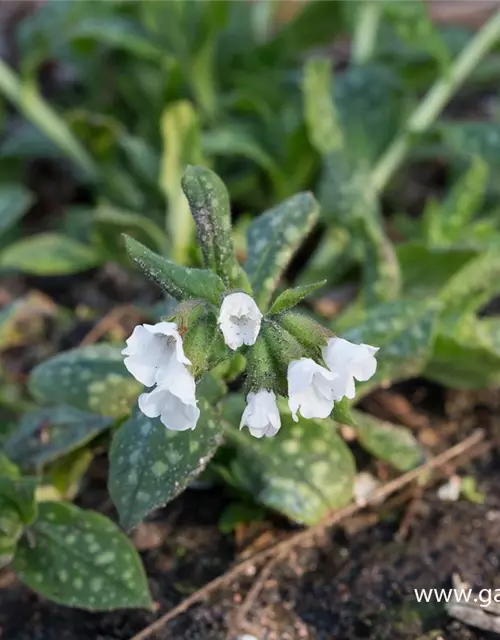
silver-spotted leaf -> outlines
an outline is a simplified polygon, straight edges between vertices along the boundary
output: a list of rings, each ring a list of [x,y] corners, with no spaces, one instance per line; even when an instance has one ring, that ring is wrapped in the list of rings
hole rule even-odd
[[[249,435],[246,429],[238,433],[236,425],[227,430],[228,437],[236,449],[236,459],[232,462],[231,471],[239,485],[250,493],[257,502],[282,513],[294,521],[310,525],[316,523],[330,511],[346,505],[351,500],[355,473],[355,463],[349,448],[338,434],[334,423],[329,420],[305,420],[301,418],[298,423],[294,422],[286,408],[282,405],[280,409],[282,422],[281,430],[275,437],[258,440]],[[244,400],[242,396],[234,403],[234,396],[229,402],[237,405],[228,412],[235,415],[234,422],[244,407]]]
[[[100,344],[73,349],[59,354],[35,367],[30,376],[29,387],[32,394],[42,402],[54,404],[66,404],[80,410],[112,417],[120,417],[128,414],[142,387],[132,377],[125,368],[120,349],[104,344]]]
[[[267,307],[281,276],[295,253],[318,219],[319,211],[319,205],[311,193],[299,193],[259,216],[251,224],[247,232],[248,246],[248,257],[245,268],[253,288],[258,305],[263,309]]]
[[[201,397],[199,404],[201,415],[195,430],[179,432],[168,430],[160,423],[159,419],[150,419],[137,410],[128,421],[122,425],[113,438],[110,454],[109,490],[120,517],[120,522],[126,530],[132,529],[151,511],[164,505],[180,493],[205,467],[222,441],[222,432],[220,422],[217,415],[205,399]]]
[[[153,604],[149,592],[146,577],[139,556],[130,541],[118,527],[107,518],[99,514],[81,509],[73,505],[53,502],[41,502],[39,509],[39,516],[30,528],[30,535],[20,539],[13,562],[13,570],[21,581],[45,597],[60,604],[92,610],[111,610],[119,608],[144,608],[151,609]]]
[[[375,375],[370,381],[358,386],[363,394],[378,384],[409,378],[422,373],[432,353],[435,328],[439,307],[434,301],[415,301],[402,299],[378,305],[366,313],[361,321],[348,327],[337,327],[340,336],[356,344],[365,343],[381,348],[377,353],[378,367]]]
[[[204,167],[188,166],[182,178],[182,187],[188,202],[197,227],[198,238],[204,257],[206,267],[214,270],[229,287],[241,288],[250,293],[251,291],[246,275],[236,259],[232,236],[229,196],[226,187],[222,181],[215,173]]]
[[[225,289],[223,281],[212,271],[181,266],[163,258],[132,238],[125,235],[126,248],[129,254],[145,274],[149,278],[161,286],[163,290],[179,301],[195,298],[205,299],[215,304],[219,304],[220,298]]]
[[[423,463],[425,459],[423,450],[418,442],[407,428],[384,421],[360,411],[353,411],[355,422],[351,425],[356,432],[359,443],[374,456],[389,463],[399,471],[405,472]]]
[[[24,468],[35,468],[43,466],[81,446],[112,425],[114,419],[100,415],[84,412],[69,406],[58,406],[42,409],[27,413],[23,415],[18,427],[5,444],[4,451],[9,458]]]

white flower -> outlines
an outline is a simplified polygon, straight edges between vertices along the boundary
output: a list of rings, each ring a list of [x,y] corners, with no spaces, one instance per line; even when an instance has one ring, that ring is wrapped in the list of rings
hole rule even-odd
[[[342,338],[333,337],[328,340],[327,346],[322,349],[323,358],[329,369],[333,372],[337,374],[333,387],[334,391],[334,400],[340,400],[345,396],[352,400],[355,396],[355,386],[354,379],[361,381],[366,381],[372,377],[376,371],[377,363],[374,355],[378,350],[378,348],[365,344],[356,345]]]
[[[264,389],[260,389],[257,393],[251,392],[247,395],[247,405],[243,413],[240,424],[240,429],[244,426],[248,426],[251,435],[257,438],[261,438],[264,436],[271,437],[275,435],[280,428],[281,424],[280,416],[276,401],[276,397],[273,391],[268,391]]]
[[[255,343],[260,330],[262,315],[253,298],[246,294],[241,292],[237,292],[226,296],[223,301],[220,309],[218,321],[219,325],[224,337],[225,342],[231,349],[235,350],[244,344],[251,345]]]
[[[294,420],[298,421],[297,413],[299,409],[304,418],[325,418],[329,416],[333,408],[334,402],[333,382],[337,375],[308,358],[303,358],[290,362],[287,374],[288,384],[289,406]]]
[[[144,393],[139,396],[138,402],[140,410],[147,416],[151,418],[158,417],[168,430],[182,431],[195,428],[200,412],[196,402],[195,393],[195,381],[193,377],[184,365],[178,363],[168,369],[161,369],[157,379],[158,383],[155,389],[148,393]]]
[[[126,356],[124,363],[129,372],[140,382],[146,386],[154,386],[159,371],[179,364],[190,365],[190,361],[184,354],[181,336],[178,332],[176,324],[171,322],[160,322],[154,325],[146,324],[136,326],[133,332],[126,342],[127,346],[121,353]]]

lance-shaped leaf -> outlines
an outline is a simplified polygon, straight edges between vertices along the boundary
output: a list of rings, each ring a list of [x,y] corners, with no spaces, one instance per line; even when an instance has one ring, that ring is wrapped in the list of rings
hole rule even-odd
[[[227,436],[236,449],[236,457],[231,466],[231,473],[240,487],[250,492],[256,501],[284,514],[293,520],[305,524],[311,525],[317,522],[331,510],[344,506],[351,500],[355,471],[354,459],[349,449],[338,433],[333,422],[329,420],[305,420],[301,418],[295,423],[286,407],[280,404],[282,427],[275,437],[258,440],[249,435],[246,430],[239,432],[236,427],[245,405],[243,396],[232,395],[229,400],[225,414],[234,426],[226,429]]]
[[[319,211],[319,205],[311,193],[300,193],[286,200],[276,207],[262,214],[251,223],[247,233],[248,245],[248,257],[245,267],[256,295],[256,301],[260,308],[266,308],[276,288],[280,278],[293,256],[318,219]]]
[[[305,118],[308,127],[310,140],[315,149],[322,155],[342,149],[344,144],[343,134],[339,121],[339,115],[333,97],[333,86],[332,63],[330,59],[324,58],[311,58],[304,67],[304,78],[303,83]]]
[[[386,383],[419,375],[424,369],[432,353],[434,333],[439,307],[434,301],[415,301],[403,299],[380,305],[367,312],[362,321],[348,328],[338,327],[339,336],[357,344],[363,343],[381,347],[376,356],[378,363],[376,374],[366,383],[358,384],[357,388],[364,393],[381,383]]]
[[[30,535],[20,539],[13,562],[13,570],[21,581],[45,597],[60,604],[92,610],[111,610],[123,607],[151,609],[153,604],[150,596],[144,571],[139,556],[128,538],[108,518],[90,511],[85,511],[73,505],[53,502],[41,502],[39,510],[39,516],[30,528]]]
[[[423,463],[425,458],[422,448],[418,442],[407,428],[384,421],[360,411],[353,411],[355,422],[351,425],[356,432],[359,443],[368,451],[376,457],[389,463],[399,471],[405,472]]]
[[[114,419],[81,411],[68,406],[57,406],[27,413],[23,416],[17,429],[6,442],[4,449],[6,455],[12,460],[24,468],[34,468],[42,466],[70,452],[86,443],[111,425]]]
[[[30,376],[29,387],[32,394],[40,401],[51,404],[66,404],[78,409],[107,416],[118,417],[126,415],[143,387],[131,377],[124,365],[120,349],[103,344],[78,348],[59,354],[35,367]]]
[[[20,240],[10,245],[0,253],[0,268],[18,270],[26,273],[44,276],[50,276],[72,274],[87,270],[97,266],[103,260],[95,250],[71,238],[55,233],[41,233]]]
[[[211,271],[202,269],[190,268],[178,265],[158,255],[130,237],[125,236],[126,247],[129,254],[146,276],[161,286],[164,291],[179,301],[188,299],[197,298],[208,300],[214,304],[218,304],[225,287],[221,278]]]
[[[177,432],[167,430],[158,419],[149,419],[137,410],[128,421],[122,425],[113,438],[110,454],[109,490],[120,517],[120,522],[126,530],[133,529],[149,512],[166,504],[181,492],[205,467],[222,441],[222,432],[219,418],[207,401],[203,398],[198,400],[201,413],[196,429],[192,431]]]
[[[326,284],[326,280],[321,281],[310,284],[298,286],[287,290],[281,293],[274,302],[269,310],[269,314],[277,314],[292,308],[298,304],[309,295]]]
[[[182,188],[187,199],[197,227],[198,240],[202,249],[206,267],[215,271],[229,287],[240,288],[251,294],[251,289],[246,274],[237,261],[232,238],[230,205],[228,192],[223,182],[215,173],[204,167],[188,166],[182,178]]]
[[[357,161],[348,154],[348,145],[344,145],[343,135],[339,123],[339,118],[333,99],[333,87],[330,61],[326,59],[312,59],[305,64],[303,91],[309,139],[318,152],[323,156],[323,172],[319,187],[319,198],[323,215],[338,223],[363,240],[365,254],[363,262],[364,272],[365,295],[367,304],[396,297],[400,286],[400,277],[398,264],[393,248],[384,231],[376,195],[371,185],[370,177]]]
[[[167,231],[172,244],[172,257],[177,262],[184,262],[194,234],[194,227],[188,204],[181,189],[181,176],[188,162],[203,162],[201,147],[201,139],[199,117],[198,112],[190,102],[185,100],[180,100],[167,105],[161,117],[161,128],[164,148],[159,179],[160,186],[168,202]]]

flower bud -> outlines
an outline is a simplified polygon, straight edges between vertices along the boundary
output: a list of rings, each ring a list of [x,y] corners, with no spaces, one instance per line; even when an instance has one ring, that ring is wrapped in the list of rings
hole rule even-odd
[[[328,339],[334,335],[331,331],[306,315],[294,312],[288,312],[281,315],[278,321],[281,326],[298,341],[298,342],[308,353],[308,355],[317,356],[322,348],[326,347]]]

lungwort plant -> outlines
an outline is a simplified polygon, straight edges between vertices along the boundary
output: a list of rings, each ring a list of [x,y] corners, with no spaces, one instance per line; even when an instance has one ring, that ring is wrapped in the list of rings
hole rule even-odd
[[[152,605],[140,561],[126,536],[106,518],[52,498],[68,496],[72,481],[90,463],[86,443],[102,439],[111,430],[109,489],[125,530],[133,529],[149,512],[171,500],[198,476],[223,443],[232,452],[229,466],[218,463],[213,468],[246,495],[303,523],[313,523],[328,510],[350,501],[355,470],[352,456],[338,434],[333,420],[356,424],[349,405],[355,396],[355,380],[366,382],[376,371],[375,347],[347,341],[293,308],[324,283],[309,284],[277,292],[278,284],[293,255],[317,221],[320,208],[311,193],[298,193],[255,219],[248,230],[248,258],[241,267],[234,252],[228,194],[221,180],[207,168],[187,167],[181,183],[195,220],[204,268],[187,268],[165,259],[130,237],[125,238],[128,253],[141,269],[178,303],[169,316],[156,323],[136,326],[124,350],[107,345],[78,348],[59,355],[34,368],[29,384],[34,398],[56,406],[28,412],[5,444],[0,488],[5,507],[2,511],[2,557],[25,583],[56,602],[94,609]],[[228,393],[229,380],[242,391]],[[140,394],[142,384],[153,389]]]
[[[229,531],[241,513],[274,510],[301,524],[311,524],[352,500],[357,463],[338,426],[347,424],[359,447],[401,472],[423,462],[427,454],[408,430],[359,411],[354,402],[377,388],[421,375],[452,388],[488,387],[500,382],[500,324],[497,316],[485,314],[485,306],[500,290],[498,188],[491,176],[499,160],[490,124],[440,122],[442,108],[477,66],[476,82],[497,72],[483,57],[498,40],[500,14],[472,38],[444,39],[427,17],[420,2],[370,2],[310,2],[292,23],[273,33],[259,3],[103,3],[93,20],[80,20],[90,3],[47,3],[72,29],[58,28],[59,39],[27,38],[23,81],[0,63],[0,90],[46,135],[41,148],[56,147],[80,169],[77,175],[98,205],[81,217],[74,231],[39,234],[9,246],[11,232],[32,202],[32,194],[19,184],[19,153],[37,155],[32,128],[16,127],[0,149],[2,171],[15,156],[14,177],[0,189],[2,248],[0,267],[45,275],[76,273],[112,259],[133,268],[130,259],[166,293],[162,313],[142,308],[143,320],[127,339],[74,348],[44,359],[29,373],[29,398],[21,392],[9,399],[10,383],[0,388],[0,401],[19,417],[1,431],[0,484],[0,558],[25,584],[58,603],[96,610],[153,606],[141,562],[126,534],[156,509],[168,503],[200,476],[229,485],[234,499],[222,516],[221,527]],[[75,111],[67,94],[58,117],[29,80],[31,67],[52,45],[69,57],[87,89],[98,69],[115,69],[124,112],[114,113],[107,93],[92,85],[87,107]],[[414,151],[427,158],[437,151],[449,160],[453,189],[427,204],[419,220],[400,212],[396,174]],[[121,524],[71,504],[96,453],[109,451],[109,490]],[[351,60],[345,71],[332,75],[331,60],[308,59],[302,72],[296,62],[310,46],[326,43],[343,22],[354,30]],[[321,321],[310,303],[325,283],[354,285],[354,303]],[[4,309],[0,318],[0,346],[19,344],[15,321],[27,302],[20,299]],[[244,235],[239,215],[233,227],[226,184],[242,212],[271,208],[250,220]],[[399,234],[397,244],[389,237],[380,195],[399,205],[392,221]],[[174,25],[165,39],[156,24]],[[296,254],[314,227],[305,255]],[[186,163],[216,166],[225,183],[211,170]],[[228,72],[214,77],[219,57]],[[45,33],[35,18],[31,34]],[[142,78],[141,94],[129,78]],[[275,82],[274,68],[288,81]],[[421,92],[437,77],[430,91],[420,99]],[[163,10],[170,20],[155,20]],[[137,121],[137,137],[129,132]]]

